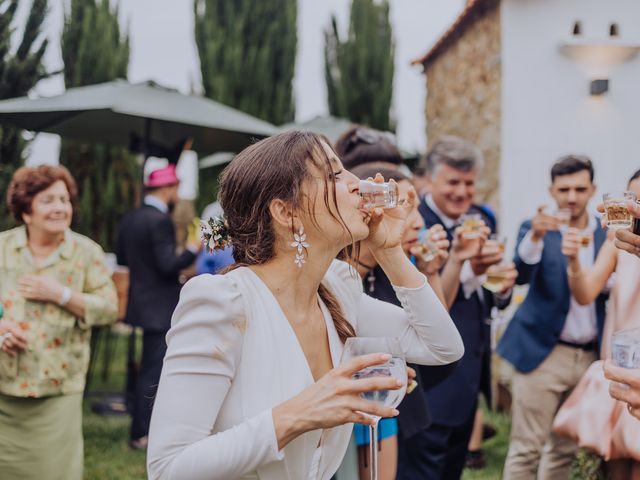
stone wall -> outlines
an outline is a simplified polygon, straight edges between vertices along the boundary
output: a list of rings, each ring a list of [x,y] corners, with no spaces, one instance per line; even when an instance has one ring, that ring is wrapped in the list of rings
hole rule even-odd
[[[455,37],[448,40],[450,44],[436,57],[427,63],[426,69],[427,87],[426,119],[429,149],[440,136],[447,134],[457,135],[476,143],[481,149],[485,157],[485,166],[481,174],[478,189],[478,201],[488,203],[498,211],[499,205],[499,175],[501,107],[501,63],[500,10],[498,1],[492,1],[486,7],[475,13],[473,18],[468,19],[465,26],[460,28]]]

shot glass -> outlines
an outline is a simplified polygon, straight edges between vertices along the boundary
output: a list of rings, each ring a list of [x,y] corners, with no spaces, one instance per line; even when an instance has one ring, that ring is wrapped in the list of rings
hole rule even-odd
[[[591,242],[593,237],[593,233],[589,231],[581,231],[579,235],[580,242],[580,246],[584,248],[588,247],[589,246]]]
[[[615,332],[612,336],[611,351],[613,364],[619,367],[633,369],[640,368],[640,328],[636,327]],[[628,388],[627,384],[621,384],[621,386]]]
[[[496,265],[493,265],[488,268],[486,273],[487,277],[485,281],[482,286],[488,290],[494,293],[498,293],[504,290],[507,285],[506,283],[508,278],[509,268],[505,263],[501,263]]]
[[[554,214],[559,224],[559,228],[562,233],[569,227],[571,218],[571,210],[566,208],[562,208],[555,211]]]
[[[438,252],[438,248],[435,242],[431,238],[429,231],[426,229],[421,229],[418,235],[418,240],[416,246],[419,251],[417,254],[421,260],[425,262],[429,262],[437,256]]]
[[[377,183],[369,180],[360,180],[359,185],[359,194],[362,199],[362,203],[361,208],[372,210],[375,208],[391,209],[396,207],[398,202],[398,191],[397,184],[394,182]]]
[[[614,230],[625,229],[630,229],[633,223],[633,217],[627,206],[627,202],[630,201],[636,202],[636,196],[633,192],[625,191],[623,192],[607,193],[603,195],[603,199],[607,221],[607,227]]]
[[[482,226],[482,218],[481,214],[466,214],[461,217],[463,233],[463,237],[467,239],[471,239],[478,238],[481,236],[480,230]]]

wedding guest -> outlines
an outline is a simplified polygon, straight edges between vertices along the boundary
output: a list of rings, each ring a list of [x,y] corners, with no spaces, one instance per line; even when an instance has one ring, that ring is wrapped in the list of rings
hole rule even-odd
[[[586,156],[568,155],[559,159],[551,169],[551,184],[548,190],[556,203],[555,208],[566,210],[555,212],[541,205],[532,220],[525,221],[520,228],[516,250],[515,260],[518,270],[518,284],[529,284],[528,294],[515,313],[498,346],[498,353],[516,368],[511,389],[513,395],[511,436],[504,474],[505,479],[532,479],[537,475],[550,479],[564,479],[568,478],[577,447],[573,442],[552,432],[553,420],[561,404],[569,395],[589,366],[596,360],[603,329],[606,296],[600,295],[586,305],[582,305],[569,289],[565,258],[562,253],[562,222],[590,236],[589,245],[579,251],[580,262],[586,268],[591,268],[606,236],[599,227],[597,219],[586,211],[588,203],[596,191],[593,165]],[[566,219],[560,215],[566,212]]]
[[[67,169],[61,166],[21,167],[16,171],[7,189],[7,205],[19,227],[0,233],[0,297],[4,310],[0,325],[0,475],[4,480],[81,480],[83,473],[82,400],[89,359],[91,327],[115,322],[117,311],[117,295],[101,247],[86,237],[74,232],[70,228],[77,192],[76,183]]]
[[[432,426],[415,436],[410,446],[414,460],[415,478],[436,479],[444,478],[454,480],[460,478],[464,467],[480,392],[490,399],[490,328],[488,323],[492,306],[506,307],[510,300],[510,293],[516,276],[514,265],[505,265],[505,277],[502,290],[496,295],[483,288],[487,270],[503,261],[503,251],[495,241],[485,240],[489,232],[495,232],[496,226],[492,216],[474,203],[476,179],[483,163],[482,152],[474,145],[458,137],[446,136],[436,142],[423,161],[423,167],[428,179],[429,192],[420,203],[419,209],[428,228],[438,224],[444,228],[452,245],[460,243],[464,255],[452,252],[441,275],[443,287],[452,318],[462,337],[465,347],[465,353],[461,361],[449,372],[440,372],[442,381],[425,389],[428,406],[432,417]],[[474,239],[464,239],[465,227],[461,226],[466,214],[474,214]],[[424,378],[432,378],[439,373],[421,368]]]
[[[187,239],[187,247],[180,255],[176,251],[176,235],[170,212],[178,200],[179,179],[176,175],[175,164],[151,171],[144,184],[146,193],[142,206],[126,213],[120,222],[117,249],[118,264],[129,267],[130,280],[126,316],[127,323],[143,329],[142,358],[138,369],[132,357],[128,363],[130,407],[132,416],[129,446],[134,449],[146,449],[152,404],[159,378],[166,349],[165,336],[169,329],[171,316],[177,304],[181,285],[179,279],[179,272],[193,263],[201,247],[200,240]],[[130,342],[129,356],[133,357],[135,343]]]
[[[614,401],[609,395],[609,383],[603,375],[603,361],[611,356],[611,337],[615,331],[640,326],[640,259],[623,250],[616,249],[612,240],[605,241],[592,268],[587,270],[582,268],[580,252],[583,248],[583,235],[576,229],[569,229],[563,237],[562,250],[568,261],[568,279],[572,294],[581,305],[589,305],[606,288],[610,277],[615,271],[616,280],[610,294],[600,353],[601,360],[593,363],[558,412],[554,422],[554,431],[570,438],[578,445],[594,451],[605,460],[608,478],[615,480],[625,480],[631,478],[640,478],[640,423],[629,415],[623,403]],[[627,189],[640,196],[640,170],[632,176]]]

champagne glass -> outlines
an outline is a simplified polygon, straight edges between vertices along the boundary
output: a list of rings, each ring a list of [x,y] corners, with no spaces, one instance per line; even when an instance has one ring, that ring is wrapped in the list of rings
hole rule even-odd
[[[404,354],[397,339],[388,337],[353,337],[346,340],[341,360],[342,363],[358,356],[374,353],[387,353],[393,357],[384,364],[367,367],[353,374],[353,379],[367,378],[378,376],[390,376],[402,381],[404,386],[396,390],[381,390],[365,392],[360,395],[363,399],[393,408],[397,407],[406,394],[407,370]],[[380,417],[374,416],[375,423],[369,427],[370,439],[371,480],[377,480],[378,424]]]

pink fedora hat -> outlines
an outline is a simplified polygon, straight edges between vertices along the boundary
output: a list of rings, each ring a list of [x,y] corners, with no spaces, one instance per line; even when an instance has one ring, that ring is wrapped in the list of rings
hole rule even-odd
[[[155,188],[173,185],[179,183],[179,179],[176,175],[176,167],[174,164],[170,164],[165,167],[157,169],[151,172],[144,186],[148,188]]]

